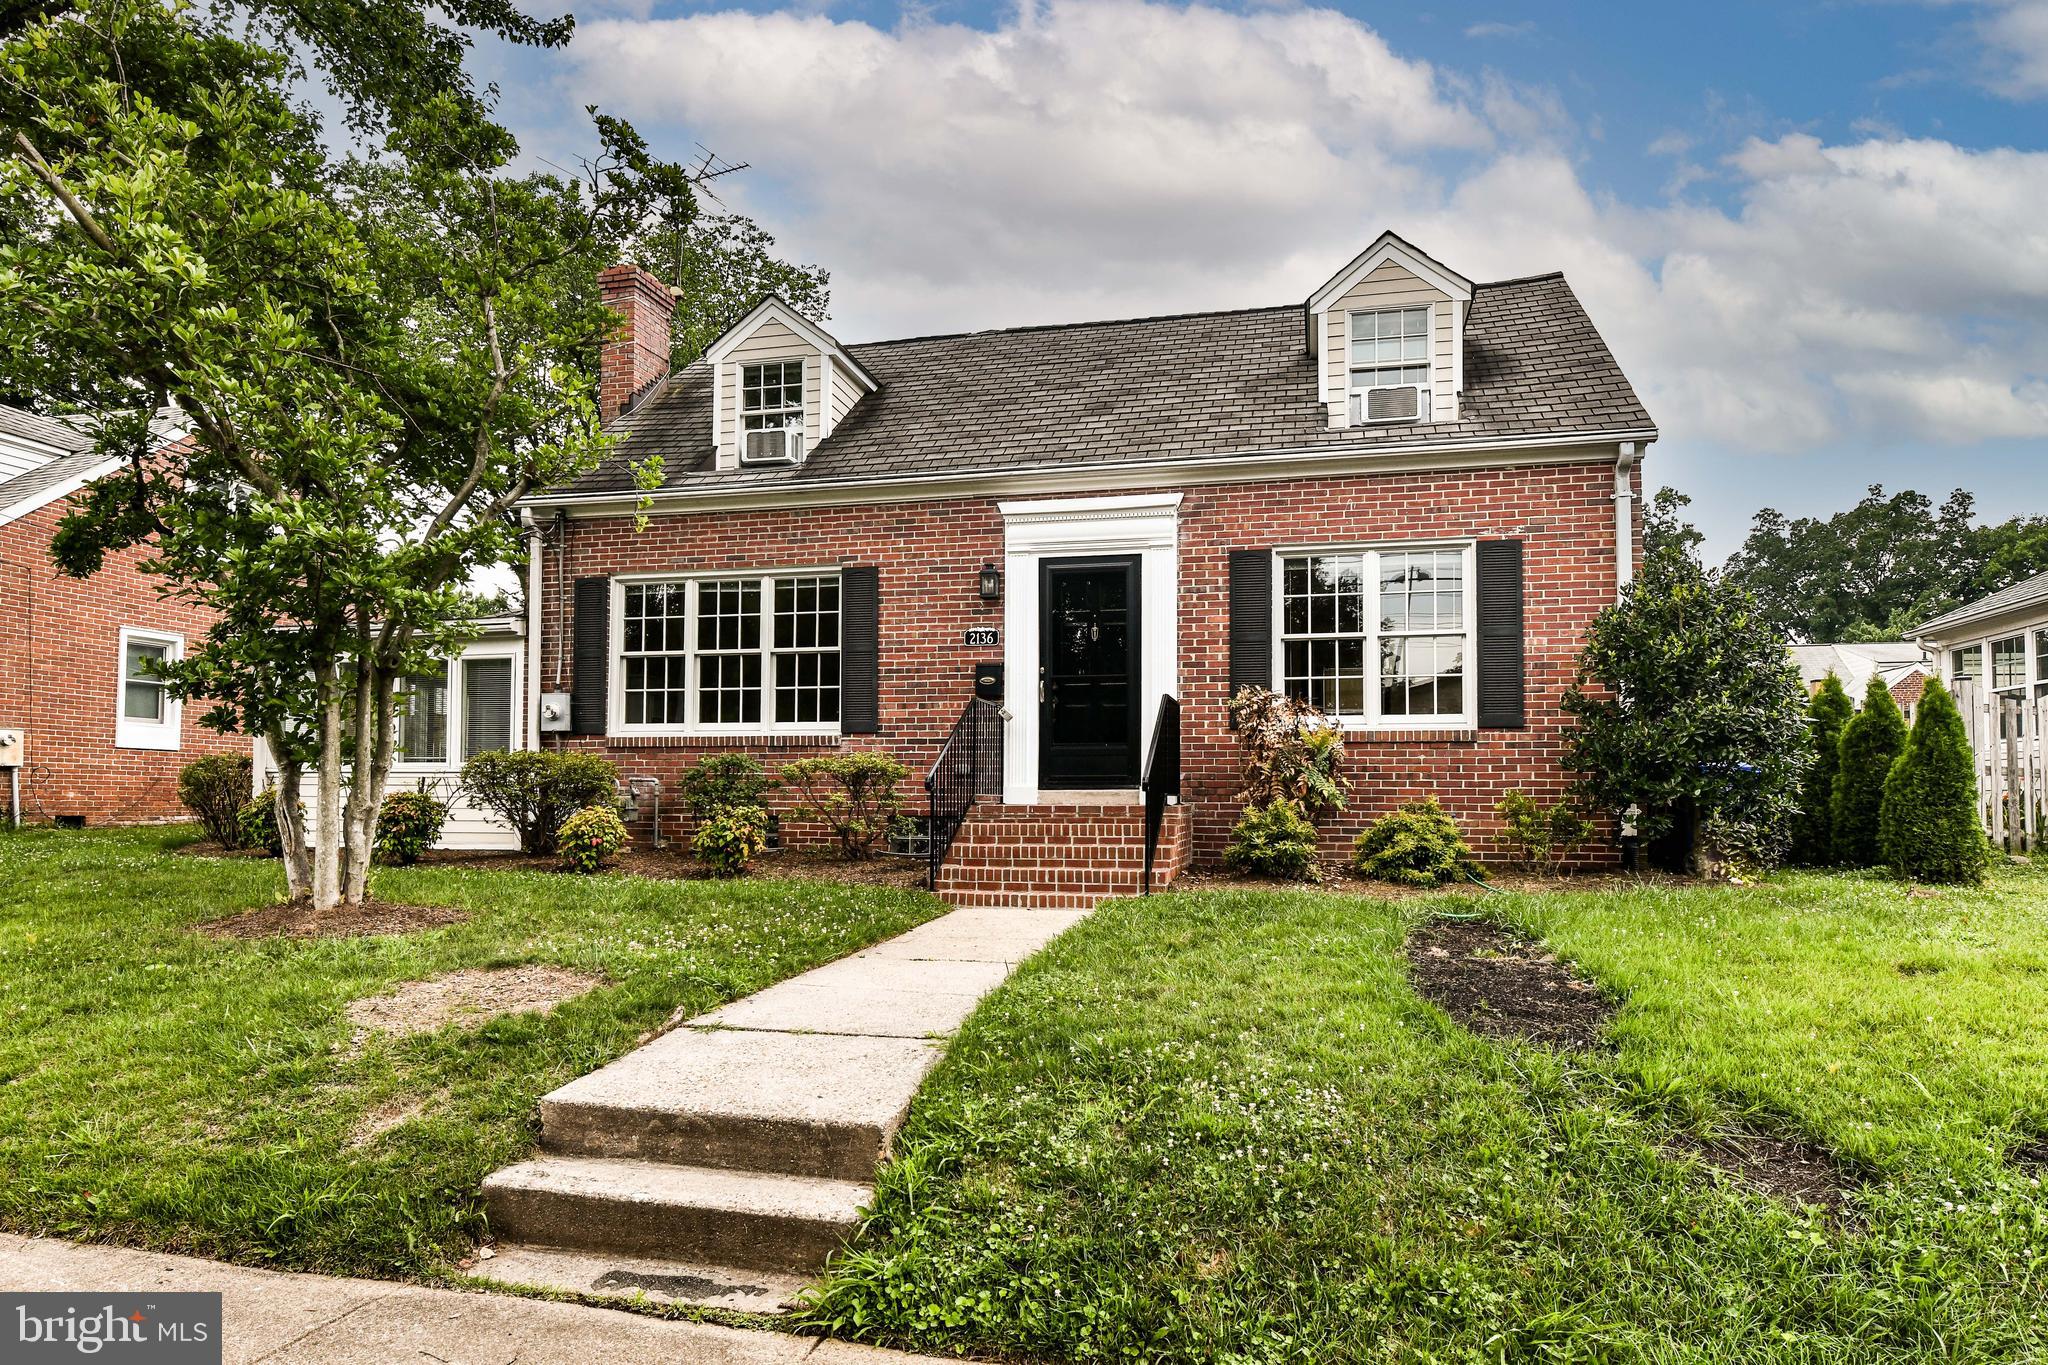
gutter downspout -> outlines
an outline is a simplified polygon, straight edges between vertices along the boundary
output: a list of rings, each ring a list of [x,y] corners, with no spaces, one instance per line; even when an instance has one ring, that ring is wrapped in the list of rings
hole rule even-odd
[[[528,537],[529,555],[526,577],[526,638],[525,703],[526,718],[522,748],[537,751],[540,747],[542,588],[542,556],[544,552],[544,539],[530,509],[521,508],[521,519]]]
[[[1634,492],[1631,478],[1642,448],[1635,442],[1624,442],[1619,445],[1614,469],[1615,477],[1613,494],[1616,556],[1615,575],[1617,600],[1634,578],[1633,563],[1635,547],[1633,518]]]

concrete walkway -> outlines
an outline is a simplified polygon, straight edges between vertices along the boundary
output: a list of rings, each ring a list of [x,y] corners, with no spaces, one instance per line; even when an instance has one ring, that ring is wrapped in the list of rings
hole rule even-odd
[[[0,1291],[219,1292],[223,1295],[223,1361],[238,1365],[260,1362],[295,1365],[593,1365],[598,1362],[676,1362],[680,1365],[940,1365],[936,1359],[786,1334],[660,1320],[610,1309],[382,1282],[251,1269],[201,1259],[0,1234]]]
[[[955,911],[890,940],[698,1017],[541,1099],[541,1153],[490,1175],[482,1186],[500,1253],[473,1273],[504,1283],[592,1296],[631,1295],[752,1312],[777,1313],[854,1230],[873,1195],[872,1180],[922,1080],[942,1054],[941,1041],[1025,958],[1084,916],[1082,911],[976,908]]]

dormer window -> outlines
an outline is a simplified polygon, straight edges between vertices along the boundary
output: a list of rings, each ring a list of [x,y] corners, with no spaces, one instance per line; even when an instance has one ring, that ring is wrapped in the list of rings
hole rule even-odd
[[[1349,313],[1349,418],[1350,422],[1427,421],[1431,416],[1430,311],[1429,307],[1402,307]]]
[[[745,430],[779,430],[787,428],[801,430],[804,418],[803,363],[800,359],[742,366],[742,412]]]

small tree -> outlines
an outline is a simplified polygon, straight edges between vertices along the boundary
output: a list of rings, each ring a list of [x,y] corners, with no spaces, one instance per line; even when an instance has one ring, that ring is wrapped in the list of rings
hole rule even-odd
[[[581,752],[489,751],[473,755],[462,767],[460,790],[474,803],[495,813],[515,830],[523,852],[539,857],[555,853],[558,830],[563,821],[583,808],[615,804],[619,773],[613,764],[595,755]]]
[[[1868,684],[1862,709],[1848,722],[1841,735],[1838,768],[1832,791],[1831,809],[1832,829],[1831,844],[1834,861],[1848,867],[1870,867],[1880,863],[1879,827],[1885,780],[1908,739],[1904,720],[1886,685],[1874,674]]]
[[[1744,862],[1774,862],[1790,842],[1805,762],[1804,692],[1787,656],[1784,637],[1763,620],[1749,594],[1704,569],[1696,557],[1696,539],[1674,525],[1680,500],[1661,498],[1652,513],[1643,568],[1616,604],[1603,610],[1590,628],[1562,706],[1578,723],[1568,740],[1566,764],[1581,774],[1578,793],[1587,805],[1619,814],[1634,806],[1637,829],[1672,865],[1690,868],[1697,862],[1696,833],[1702,828],[1726,841],[1739,838]]]
[[[1311,820],[1344,808],[1348,783],[1340,771],[1344,748],[1343,732],[1327,715],[1310,703],[1260,688],[1242,688],[1228,706],[1243,752],[1244,787],[1237,796],[1250,807],[1265,807],[1277,800],[1291,801]]]
[[[1989,860],[1989,847],[1979,820],[1975,762],[1960,713],[1945,687],[1933,684],[1924,692],[1905,749],[1890,770],[1883,787],[1879,839],[1883,860],[1897,875],[1929,882],[1975,883],[1983,879]]]
[[[1829,671],[1807,707],[1811,761],[1801,788],[1801,810],[1793,851],[1794,860],[1809,866],[1823,866],[1833,861],[1833,825],[1832,804],[1835,779],[1839,766],[1841,733],[1856,712],[1837,674]]]
[[[799,794],[794,814],[824,823],[837,838],[842,855],[849,860],[865,859],[891,833],[903,809],[899,786],[910,776],[907,768],[886,754],[865,752],[839,755],[821,755],[794,760],[781,768],[781,779]]]

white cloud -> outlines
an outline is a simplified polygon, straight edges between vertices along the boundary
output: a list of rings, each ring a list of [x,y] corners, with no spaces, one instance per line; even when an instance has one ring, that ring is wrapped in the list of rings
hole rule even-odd
[[[1475,39],[1525,39],[1535,35],[1538,27],[1532,19],[1518,22],[1498,21],[1485,21],[1472,24],[1464,28],[1464,37]]]
[[[1298,300],[1385,226],[1393,226],[1475,279],[1564,269],[1673,442],[1787,452],[1847,439],[1975,440],[2048,431],[2048,229],[2048,153],[1969,149],[1875,132],[1843,145],[1801,134],[1749,141],[1713,171],[1730,207],[1627,203],[1590,193],[1575,164],[1570,119],[1557,97],[1405,59],[1356,19],[1300,6],[1239,12],[1138,0],[1057,0],[1023,7],[991,31],[911,20],[891,30],[817,14],[714,12],[661,21],[597,20],[577,34],[575,101],[596,100],[652,128],[676,128],[754,166],[737,193],[799,253],[834,270],[835,326],[847,339]],[[1657,144],[1695,179],[1688,145],[1669,134]]]
[[[1977,35],[1989,50],[1990,62],[1986,83],[1996,92],[2021,100],[2048,96],[2048,0],[1995,0],[1989,12],[1976,23]]]

